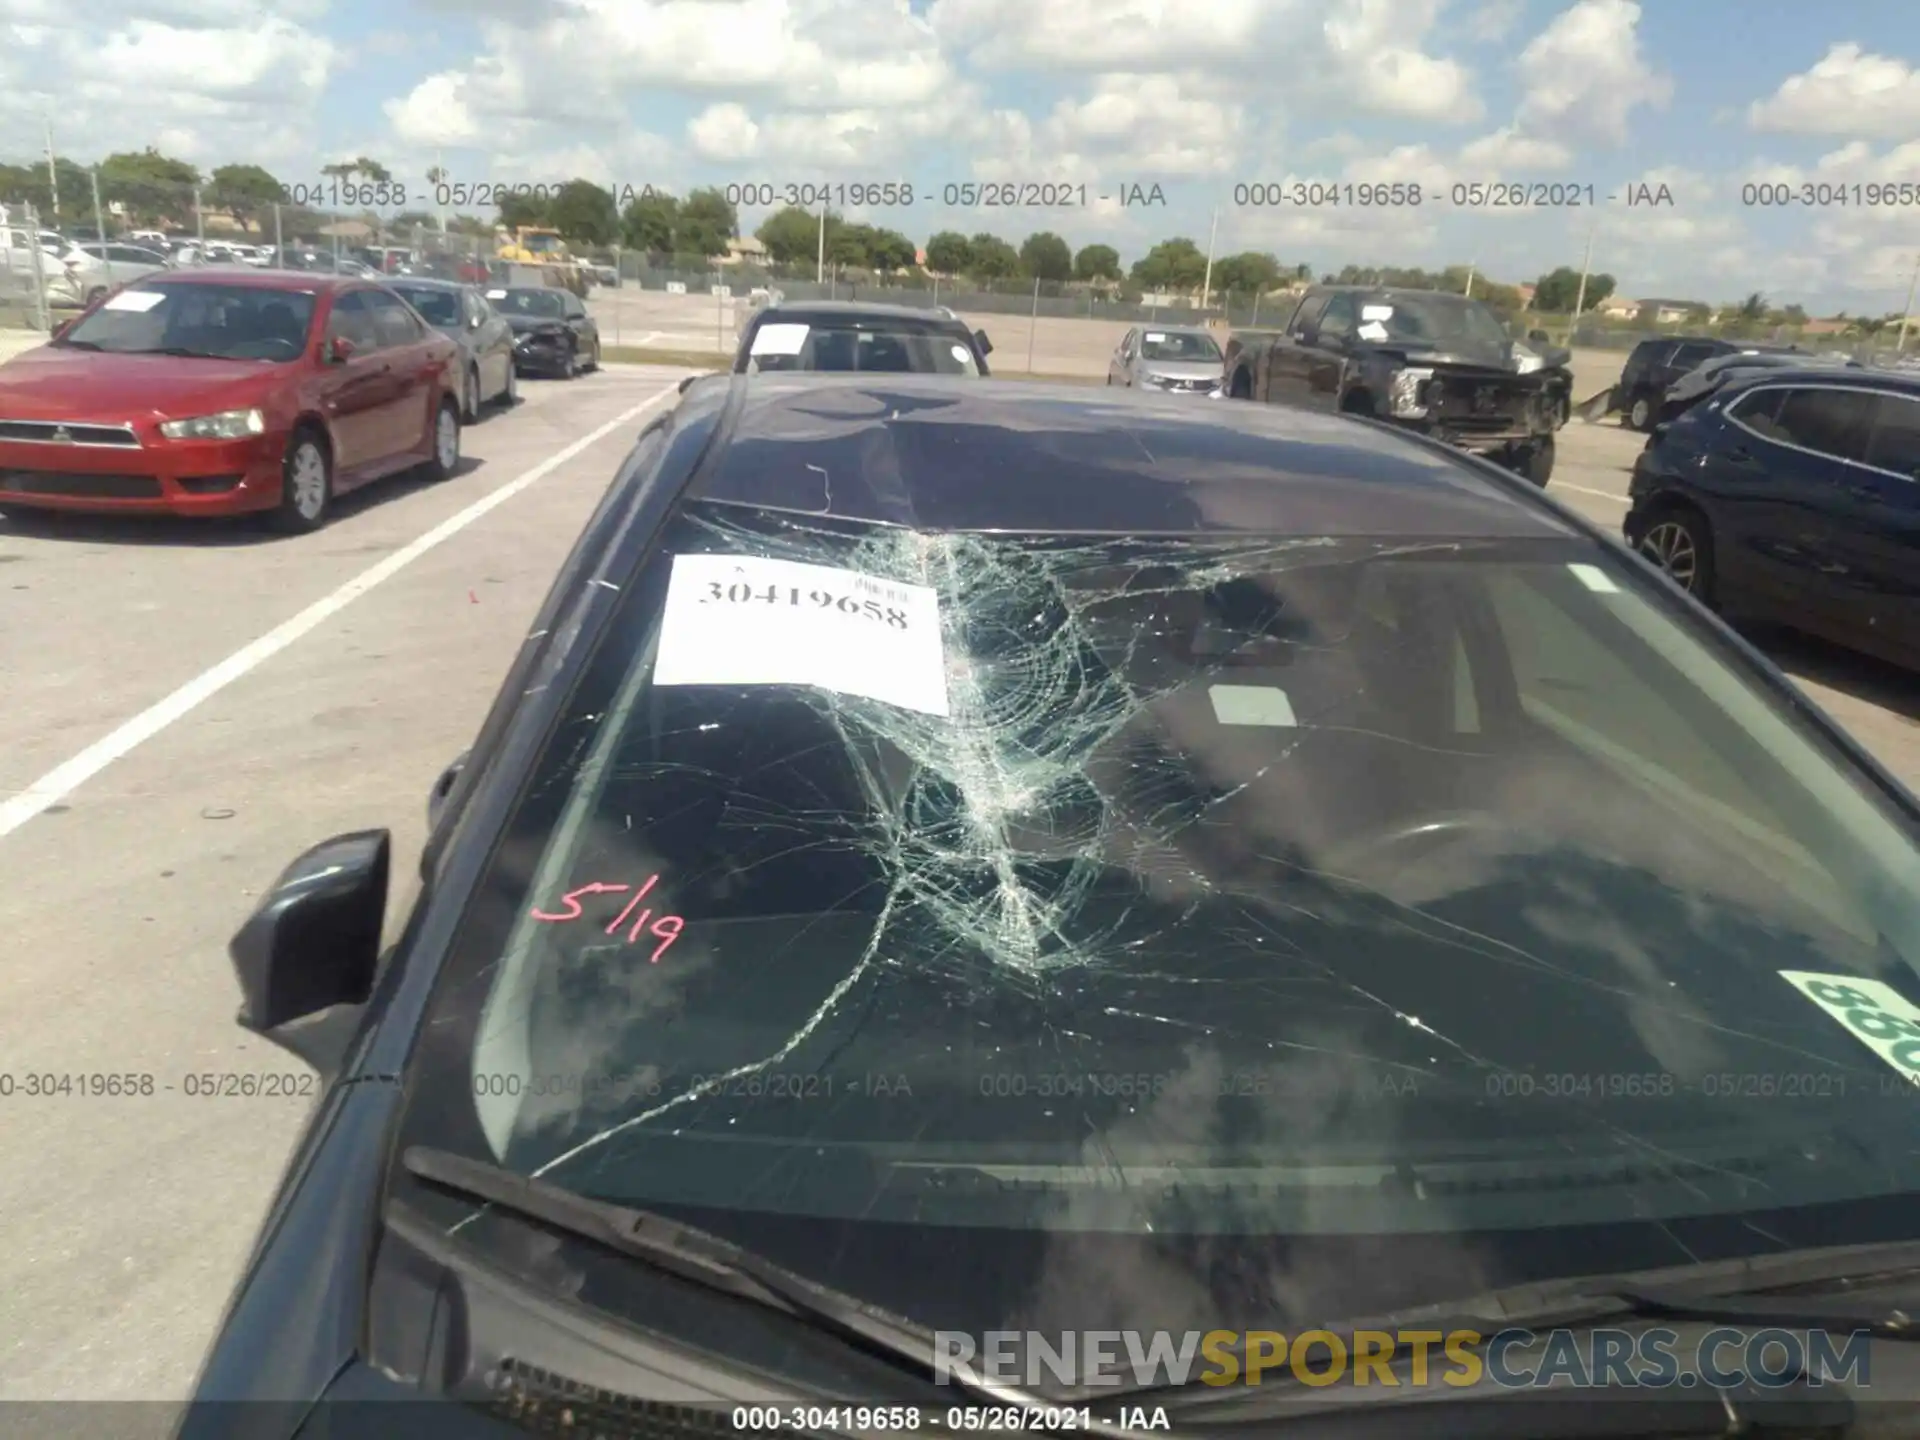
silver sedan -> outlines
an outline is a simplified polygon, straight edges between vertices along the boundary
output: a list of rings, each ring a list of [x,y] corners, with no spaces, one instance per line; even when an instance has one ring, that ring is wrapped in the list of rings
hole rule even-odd
[[[1141,389],[1217,396],[1222,393],[1224,356],[1214,336],[1204,327],[1168,327],[1147,325],[1130,329],[1111,359],[1106,383]]]

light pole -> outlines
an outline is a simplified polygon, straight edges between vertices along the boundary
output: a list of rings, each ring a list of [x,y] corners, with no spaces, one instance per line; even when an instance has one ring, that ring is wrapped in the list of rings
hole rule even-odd
[[[1593,246],[1598,219],[1590,227],[1586,243],[1572,323],[1575,328],[1583,311],[1585,295],[1591,264]],[[1569,343],[1572,343],[1570,330]]]
[[[59,221],[59,195],[53,141],[51,131],[50,119],[43,119],[47,168],[52,212],[52,226],[57,228]],[[101,241],[106,238],[102,234]]]
[[[1920,286],[1920,253],[1917,253],[1914,270],[1910,278],[1910,282],[1901,322],[1897,335],[1895,355],[1903,354],[1905,342],[1913,317],[1916,286]]]
[[[1218,225],[1218,209],[1214,208],[1212,217],[1205,275],[1203,285],[1202,312],[1210,307],[1211,285],[1211,272],[1213,268]]]

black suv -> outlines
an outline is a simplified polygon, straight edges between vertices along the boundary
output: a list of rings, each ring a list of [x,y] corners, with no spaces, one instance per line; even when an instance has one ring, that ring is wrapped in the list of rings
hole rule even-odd
[[[1457,294],[1386,287],[1318,286],[1309,287],[1284,329],[1272,338],[1228,347],[1225,396],[1368,417],[1425,433],[1456,447],[1492,459],[1545,486],[1554,466],[1555,430],[1563,412],[1564,356],[1520,355],[1497,315],[1484,303]]]
[[[1678,380],[1709,360],[1736,354],[1794,354],[1793,347],[1698,336],[1679,336],[1641,341],[1630,354],[1615,387],[1611,409],[1621,412],[1626,424],[1637,431],[1651,431],[1660,418],[1666,393]]]
[[[1635,465],[1623,534],[1633,546],[1701,601],[1734,616],[1786,625],[1908,667],[1920,668],[1920,591],[1912,582],[1912,558],[1920,533],[1920,377],[1829,366],[1750,373],[1656,430]]]
[[[931,373],[980,378],[989,374],[986,358],[993,348],[983,330],[971,330],[951,311],[854,302],[797,302],[772,305],[755,313],[743,329],[733,368],[736,373],[788,371]]]

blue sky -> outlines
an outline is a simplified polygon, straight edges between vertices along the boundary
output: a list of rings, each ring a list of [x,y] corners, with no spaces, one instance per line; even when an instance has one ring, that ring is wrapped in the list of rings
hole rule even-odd
[[[462,182],[557,181],[579,174],[613,184],[912,182],[925,192],[912,207],[856,215],[924,240],[933,230],[1058,231],[1072,244],[1111,242],[1130,260],[1156,240],[1183,233],[1205,247],[1217,211],[1220,250],[1269,249],[1286,263],[1474,264],[1508,282],[1578,261],[1586,242],[1626,295],[1728,299],[1756,290],[1821,311],[1898,309],[1920,247],[1920,206],[1743,206],[1742,186],[1920,182],[1920,12],[1911,0],[1646,0],[1047,0],[516,0],[0,0],[0,156],[23,160],[39,147],[41,114],[53,114],[58,149],[81,159],[150,143],[205,165],[253,158],[291,181],[336,158],[368,153],[419,185],[437,159]],[[1410,183],[1427,197],[1420,207],[1235,206],[1236,183]],[[1085,184],[1087,206],[969,210],[941,205],[938,186],[981,179]],[[1489,181],[1591,186],[1599,205],[1479,211],[1450,204],[1454,184]],[[1162,186],[1165,208],[1121,209],[1093,198],[1130,184]],[[1669,187],[1671,206],[1634,209],[1606,199],[1638,184]]]

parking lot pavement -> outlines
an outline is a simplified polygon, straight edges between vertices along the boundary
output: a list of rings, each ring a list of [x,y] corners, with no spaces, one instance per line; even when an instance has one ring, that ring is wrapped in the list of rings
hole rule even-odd
[[[0,640],[9,697],[0,723],[0,984],[8,999],[0,1025],[0,1207],[0,1399],[183,1397],[311,1100],[307,1096],[191,1097],[188,1076],[304,1075],[298,1062],[233,1026],[237,995],[223,947],[255,898],[297,851],[336,832],[386,825],[395,835],[393,919],[409,905],[429,785],[471,738],[559,563],[645,419],[671,400],[680,371],[621,366],[574,382],[529,383],[520,408],[466,431],[467,471],[443,486],[388,484],[345,501],[327,530],[295,540],[261,540],[236,528],[62,521],[0,522]],[[1920,778],[1911,684],[1811,646],[1783,652],[1811,691],[1908,779]],[[1640,440],[1607,425],[1565,430],[1552,493],[1612,528],[1624,511],[1626,472]],[[81,1093],[93,1075],[152,1077],[153,1095],[112,1098]],[[30,1075],[73,1078],[75,1094],[28,1098]],[[82,763],[36,793],[20,793],[77,756]],[[175,695],[177,718],[150,709]]]
[[[327,530],[289,541],[152,523],[0,523],[0,653],[6,657],[8,705],[0,708],[0,808],[27,785],[183,686],[208,687],[208,670],[317,605],[351,600],[245,672],[0,839],[0,989],[8,998],[0,1026],[0,1191],[0,1398],[177,1398],[185,1394],[310,1101],[306,1097],[192,1098],[188,1075],[300,1074],[300,1064],[233,1025],[238,996],[223,947],[259,893],[304,846],[341,831],[386,825],[396,832],[394,915],[409,903],[428,790],[439,770],[469,743],[562,558],[646,419],[672,400],[680,370],[625,368],[571,382],[527,383],[521,407],[466,431],[467,470],[443,486],[387,484],[344,500]],[[27,1075],[153,1077],[153,1096],[25,1098]],[[421,541],[502,491],[507,498],[427,549]],[[408,554],[414,558],[358,596],[344,586]]]

